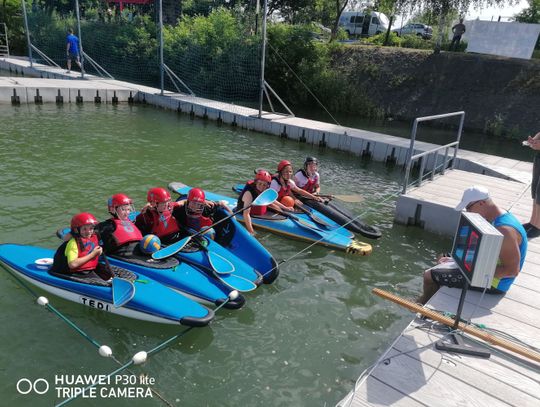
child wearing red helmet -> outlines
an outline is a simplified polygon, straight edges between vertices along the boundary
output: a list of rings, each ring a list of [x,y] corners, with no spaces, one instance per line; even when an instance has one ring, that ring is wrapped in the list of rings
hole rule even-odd
[[[155,187],[148,190],[147,195],[147,203],[141,210],[135,221],[135,225],[140,229],[143,235],[152,234],[156,235],[164,244],[170,244],[180,239],[185,233],[180,226],[173,215],[178,208],[183,207],[183,202],[172,202],[170,194],[166,189],[159,187]]]
[[[153,234],[159,237],[162,243],[166,244],[170,244],[191,233],[190,230],[199,231],[204,228],[206,228],[214,223],[213,218],[216,208],[216,203],[206,200],[204,192],[198,188],[191,189],[185,201],[172,202],[170,195],[164,188],[153,188],[148,191],[148,202],[137,217],[135,223],[144,234]],[[209,229],[206,233],[211,237],[213,236],[213,230]]]
[[[231,212],[224,202],[215,202],[206,200],[205,194],[203,190],[199,188],[192,188],[189,192],[186,200],[184,204],[184,210],[178,209],[173,214],[183,229],[190,231],[197,231],[205,230],[204,234],[213,239],[215,236],[214,228],[208,228],[215,223],[214,218],[218,207],[222,207]]]
[[[100,223],[97,228],[105,253],[125,257],[129,257],[134,254],[137,246],[143,236],[141,232],[129,217],[134,210],[132,199],[123,193],[118,193],[109,198],[107,204],[109,213],[112,217]]]
[[[255,206],[248,207],[253,201],[258,195],[270,187],[270,185],[272,178],[269,172],[262,169],[257,170],[257,171],[254,179],[247,182],[238,199],[237,203],[236,210],[240,210],[245,207],[247,207],[242,213],[246,228],[251,235],[255,235],[256,234],[253,227],[251,219],[251,215],[260,216],[265,215],[268,206]]]
[[[99,262],[99,256],[103,253],[103,249],[99,244],[98,238],[95,233],[95,228],[98,223],[96,218],[91,213],[83,212],[72,217],[71,224],[71,237],[68,241],[63,243],[57,250],[54,257],[54,261],[51,272],[63,275],[76,281],[100,285],[110,285],[110,279],[114,276],[104,268]]]

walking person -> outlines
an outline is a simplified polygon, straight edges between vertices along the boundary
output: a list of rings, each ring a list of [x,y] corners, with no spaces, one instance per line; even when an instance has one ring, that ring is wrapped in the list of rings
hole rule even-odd
[[[463,23],[463,18],[460,18],[459,23],[455,25],[452,27],[453,37],[451,43],[449,47],[449,50],[456,50],[459,46],[461,39],[462,35],[466,32],[466,27]]]
[[[82,66],[81,66],[79,49],[80,49],[78,37],[74,33],[73,29],[69,28],[66,40],[66,45],[67,67],[67,73],[71,73],[72,58],[82,71]]]

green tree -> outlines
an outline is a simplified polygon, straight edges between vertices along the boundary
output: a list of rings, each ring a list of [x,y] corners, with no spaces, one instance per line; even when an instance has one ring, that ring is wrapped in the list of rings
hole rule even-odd
[[[540,23],[540,0],[528,0],[529,7],[524,9],[518,14],[514,16],[514,20],[518,22],[525,23],[530,23],[534,24]],[[540,37],[539,37],[536,44],[535,48],[540,50]]]
[[[528,0],[529,7],[524,9],[518,14],[514,16],[514,20],[518,22],[527,23],[540,23],[540,0]]]

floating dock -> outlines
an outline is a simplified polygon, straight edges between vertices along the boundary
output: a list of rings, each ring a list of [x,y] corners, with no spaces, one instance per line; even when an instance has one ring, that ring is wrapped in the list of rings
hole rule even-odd
[[[540,406],[540,364],[513,353],[496,348],[490,348],[492,354],[489,359],[440,351],[435,348],[435,342],[448,334],[448,328],[424,319],[416,317],[379,359],[373,368],[359,378],[353,390],[337,405],[341,407],[384,406]],[[396,213],[402,222],[417,225],[442,234],[453,235],[460,215],[454,208],[460,200],[464,189],[474,184],[487,186],[494,200],[501,208],[509,209],[523,222],[528,222],[532,208],[532,200],[530,194],[530,184],[456,170],[451,170],[444,175],[417,188],[412,188],[398,198]],[[481,293],[473,291],[467,292],[462,318],[498,331],[495,335],[507,334],[510,340],[527,345],[540,351],[540,237],[529,241],[528,251],[524,267],[506,295],[484,295],[480,303]],[[427,308],[450,313],[456,312],[461,290],[442,287],[428,303]],[[469,336],[465,344],[478,346],[481,341],[472,341]],[[532,164],[529,163],[529,178],[532,173]]]

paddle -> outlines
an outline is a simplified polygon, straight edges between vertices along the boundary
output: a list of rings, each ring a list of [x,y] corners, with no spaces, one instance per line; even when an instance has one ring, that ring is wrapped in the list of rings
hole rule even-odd
[[[114,277],[112,283],[113,304],[115,308],[121,307],[131,300],[135,294],[135,286],[131,281],[123,279],[124,278]]]
[[[213,270],[219,274],[229,274],[235,271],[235,267],[229,260],[218,254],[214,252],[209,250],[201,245],[202,249],[206,254],[208,258],[210,264]]]
[[[309,216],[311,220],[318,224],[327,228],[335,229],[337,227],[334,225],[332,225],[317,216],[311,211],[308,209],[302,204],[296,204],[297,207],[303,212]]]
[[[356,194],[344,195],[336,195],[320,194],[316,194],[316,196],[329,199],[336,199],[340,200],[344,202],[353,203],[359,203],[364,201],[364,197],[360,195]]]
[[[252,206],[266,206],[272,204],[277,199],[278,195],[276,191],[272,189],[268,189],[263,192],[249,205],[232,213],[224,218],[193,235],[184,238],[167,247],[152,254],[152,258],[157,260],[165,258],[175,254],[179,251],[194,237],[205,233],[206,231],[227,220]]]
[[[195,262],[191,259],[187,258],[183,258],[184,262],[209,273],[222,283],[231,288],[242,292],[246,292],[251,291],[257,288],[257,287],[253,282],[235,274],[219,274],[215,272],[215,270],[207,267]]]
[[[278,211],[274,210],[281,215],[291,219],[292,220],[300,226],[311,231],[320,232],[324,232],[323,230],[317,227],[306,222],[302,219],[298,218],[297,216],[290,213],[286,211]]]
[[[209,251],[207,247],[206,242],[197,242],[199,247],[207,256],[209,262],[212,269],[219,274],[229,274],[235,271],[235,267],[229,260],[224,257],[213,251]],[[194,234],[190,237],[196,236],[196,232],[190,229],[189,232]]]

